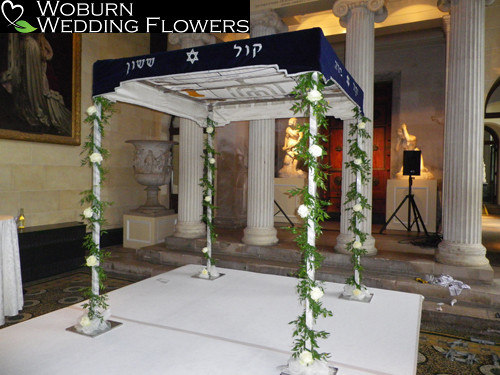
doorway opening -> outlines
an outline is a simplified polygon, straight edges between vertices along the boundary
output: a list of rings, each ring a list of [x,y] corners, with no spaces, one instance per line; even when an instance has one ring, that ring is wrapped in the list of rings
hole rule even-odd
[[[375,83],[374,90],[374,112],[372,121],[373,125],[373,154],[372,158],[373,166],[373,171],[372,182],[373,187],[372,194],[372,222],[376,224],[381,224],[385,222],[386,214],[386,195],[387,181],[390,177],[391,124],[392,108],[392,81]],[[328,176],[327,191],[323,193],[323,199],[331,203],[327,208],[327,212],[332,220],[336,221],[340,220],[341,205],[342,163],[343,137],[343,121],[332,117],[330,121],[328,134],[329,138],[326,147],[328,158],[325,162],[329,165]]]
[[[487,126],[485,126],[484,137],[484,145],[483,156],[484,168],[483,191],[483,202],[486,203],[497,204],[498,184],[498,155],[499,141],[498,136],[494,130]]]

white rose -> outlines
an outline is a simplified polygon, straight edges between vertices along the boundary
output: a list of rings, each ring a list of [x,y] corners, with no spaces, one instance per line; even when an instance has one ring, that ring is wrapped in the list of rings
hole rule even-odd
[[[354,164],[359,165],[363,164],[362,163],[362,159],[360,158],[358,158],[354,160]]]
[[[365,129],[366,125],[366,124],[365,122],[361,122],[357,124],[357,128],[360,129]]]
[[[206,247],[205,246],[202,250],[202,254],[203,252],[204,254],[208,252],[208,248]]]
[[[355,204],[353,207],[353,211],[358,212],[362,211],[362,207],[361,204]]]
[[[322,99],[323,97],[321,93],[316,89],[312,89],[314,90],[309,91],[307,95],[307,99],[312,102],[316,102]]]
[[[211,200],[211,196],[205,196],[204,200],[207,202],[210,202]]]
[[[206,276],[208,276],[208,272],[207,268],[203,268],[202,272],[201,270],[201,275]]]
[[[97,108],[95,106],[91,106],[87,108],[86,112],[88,116],[91,116],[97,113]]]
[[[314,144],[310,146],[308,152],[314,157],[319,157],[322,155],[323,151],[321,147],[317,145]]]
[[[311,365],[314,361],[312,355],[312,353],[306,350],[302,351],[299,356],[299,361],[301,365],[306,366],[307,366]]]
[[[90,162],[100,164],[103,160],[103,158],[101,154],[97,152],[93,153],[89,156],[89,158]]]
[[[213,133],[214,129],[212,126],[210,126],[206,128],[206,132],[209,134]]]
[[[215,158],[210,158],[209,161],[210,164],[215,164],[216,161]]]
[[[314,287],[312,289],[311,287],[310,295],[313,300],[317,302],[324,294],[320,287]]]
[[[297,211],[298,215],[302,218],[306,218],[310,214],[310,210],[306,205],[302,204],[298,207]]]
[[[354,247],[352,248],[359,249],[360,249],[362,245],[360,241],[355,241],[352,246]]]
[[[97,259],[94,255],[90,255],[86,260],[86,265],[89,267],[93,267],[97,265],[98,264],[98,260]]]
[[[80,321],[80,325],[83,327],[87,327],[90,326],[91,322],[91,321],[87,315],[86,315],[82,317]]]
[[[93,209],[90,207],[86,208],[83,212],[83,216],[88,219],[91,218],[94,214]]]
[[[356,288],[356,290],[355,288],[352,292],[352,294],[354,297],[358,297],[358,298],[362,296],[362,294],[363,294],[361,290]]]

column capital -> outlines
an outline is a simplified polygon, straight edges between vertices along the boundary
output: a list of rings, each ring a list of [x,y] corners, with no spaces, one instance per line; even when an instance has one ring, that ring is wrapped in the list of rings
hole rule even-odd
[[[169,40],[173,45],[180,44],[182,48],[186,48],[205,45],[213,44],[216,42],[216,38],[214,36],[207,33],[175,33],[169,36]]]
[[[250,18],[251,34],[252,37],[259,36],[270,35],[284,32],[288,31],[288,26],[283,23],[281,19],[275,11],[267,10],[256,12],[251,14]]]
[[[451,7],[451,0],[437,0],[437,5],[438,9],[444,12],[449,12]],[[494,0],[484,0],[485,6],[488,6],[494,3],[496,1]]]
[[[332,8],[334,15],[340,18],[341,24],[343,24],[348,16],[351,10],[358,7],[364,7],[375,14],[375,22],[379,23],[384,21],[387,17],[387,9],[385,5],[385,0],[335,0]]]
[[[450,31],[450,18],[451,18],[449,14],[445,14],[442,18],[442,23],[443,31],[444,31],[446,36],[448,36]]]

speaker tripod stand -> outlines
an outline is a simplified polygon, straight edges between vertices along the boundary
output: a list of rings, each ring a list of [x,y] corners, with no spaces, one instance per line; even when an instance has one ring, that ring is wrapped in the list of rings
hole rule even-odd
[[[413,178],[411,174],[409,176],[409,186],[408,193],[391,216],[385,223],[383,227],[381,228],[380,233],[384,231],[392,219],[396,218],[409,232],[415,223],[416,224],[418,232],[420,232],[420,223],[424,231],[426,236],[430,236],[429,235],[426,228],[419,211],[412,192],[412,186]],[[397,216],[398,211],[399,211],[406,201],[408,201],[408,210],[407,225]],[[412,222],[412,213],[413,212],[414,219]]]

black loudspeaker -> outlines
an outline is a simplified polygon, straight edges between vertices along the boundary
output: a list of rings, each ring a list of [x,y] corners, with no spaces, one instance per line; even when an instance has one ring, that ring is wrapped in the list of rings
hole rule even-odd
[[[421,160],[421,151],[409,151],[405,150],[403,157],[403,175],[419,176],[421,172],[420,170]]]

